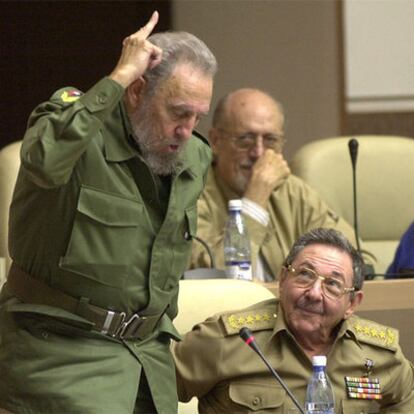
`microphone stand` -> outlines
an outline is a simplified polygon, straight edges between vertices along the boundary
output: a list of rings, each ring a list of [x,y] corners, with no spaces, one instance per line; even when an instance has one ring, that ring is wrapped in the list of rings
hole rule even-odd
[[[356,164],[358,152],[358,148],[359,142],[353,137],[348,143],[351,158],[352,166],[352,170],[353,192],[353,205],[354,225],[354,229],[357,247],[359,253],[361,254],[361,249],[359,241],[358,213],[357,204],[357,194],[356,171]]]
[[[359,239],[358,211],[357,196],[356,170],[356,164],[358,152],[359,143],[354,137],[348,141],[349,150],[352,164],[353,197],[353,204],[354,226],[354,230],[357,248],[358,251],[362,258],[362,252]],[[372,266],[368,264],[364,264],[364,268],[363,271],[365,280],[372,280],[374,276],[373,275],[374,270]]]
[[[295,397],[289,389],[285,383],[279,375],[270,364],[265,357],[257,344],[253,335],[250,329],[246,327],[242,327],[239,332],[240,337],[242,338],[244,342],[256,352],[265,364],[269,370],[277,380],[284,389],[298,409],[301,414],[306,414],[305,412]]]

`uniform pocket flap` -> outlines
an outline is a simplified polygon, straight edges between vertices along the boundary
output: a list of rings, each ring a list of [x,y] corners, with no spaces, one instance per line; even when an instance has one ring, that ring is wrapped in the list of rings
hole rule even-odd
[[[283,404],[286,394],[285,390],[276,384],[270,384],[269,381],[262,382],[252,381],[245,381],[241,382],[231,382],[229,389],[229,398],[235,403],[248,408],[253,411],[258,411],[267,409],[280,407]]]
[[[380,413],[377,401],[362,399],[353,399],[347,400],[343,399],[342,402],[342,414],[371,414]]]
[[[111,226],[137,226],[139,222],[139,216],[143,211],[143,205],[137,202],[111,194],[87,187],[82,187],[81,189],[77,208],[79,212],[98,222]]]

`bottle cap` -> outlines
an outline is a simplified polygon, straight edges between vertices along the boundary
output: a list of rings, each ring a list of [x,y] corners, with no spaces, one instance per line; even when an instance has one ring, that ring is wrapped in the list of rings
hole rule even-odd
[[[313,356],[312,358],[312,362],[313,366],[326,366],[327,360],[326,356]]]
[[[242,200],[238,199],[232,199],[234,200],[229,200],[228,205],[229,210],[241,210],[242,206]]]

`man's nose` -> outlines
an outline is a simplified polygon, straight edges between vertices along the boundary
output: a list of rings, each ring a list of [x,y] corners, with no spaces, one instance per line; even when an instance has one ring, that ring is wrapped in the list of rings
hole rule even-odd
[[[322,286],[323,280],[319,278],[308,288],[307,293],[309,294],[307,295],[313,298],[318,298],[322,297],[323,293],[323,289]]]
[[[194,116],[183,121],[177,126],[176,131],[177,134],[181,139],[186,140],[190,139],[192,135],[192,132],[195,127],[197,123],[197,117]]]
[[[261,136],[257,136],[255,142],[250,150],[250,155],[253,159],[257,159],[261,157],[264,153],[266,149],[263,143],[263,139]]]

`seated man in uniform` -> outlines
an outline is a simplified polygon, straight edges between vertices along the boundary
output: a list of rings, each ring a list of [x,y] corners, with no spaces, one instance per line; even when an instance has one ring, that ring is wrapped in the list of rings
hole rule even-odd
[[[199,397],[199,413],[248,413],[252,412],[285,413],[295,406],[285,391],[270,373],[265,365],[239,337],[239,330],[245,326],[251,329],[261,350],[273,368],[278,372],[300,404],[304,406],[307,383],[312,373],[311,357],[315,355],[327,355],[327,371],[334,389],[336,413],[414,413],[414,374],[412,365],[404,356],[398,342],[398,332],[394,329],[352,315],[363,297],[362,259],[359,254],[344,236],[334,229],[317,228],[298,238],[285,260],[279,278],[280,299],[271,299],[241,310],[216,315],[197,325],[184,337],[183,341],[172,346],[176,367],[179,400],[187,401],[193,397]],[[358,389],[359,381],[372,386],[370,392]]]
[[[234,198],[243,198],[243,209],[251,241],[254,277],[259,280],[270,281],[276,279],[285,257],[293,243],[299,236],[316,227],[326,227],[335,228],[345,234],[348,239],[355,240],[352,227],[328,207],[315,192],[300,179],[290,174],[290,170],[282,152],[284,141],[284,117],[281,105],[266,93],[256,89],[239,89],[222,98],[216,107],[209,136],[214,155],[213,165],[209,172],[205,189],[198,203],[198,235],[211,248],[218,268],[224,268],[223,239],[223,231],[227,215],[227,201]],[[193,242],[191,268],[210,267],[210,260],[208,254],[201,244]],[[374,260],[368,253],[364,258],[368,264],[374,265]]]

